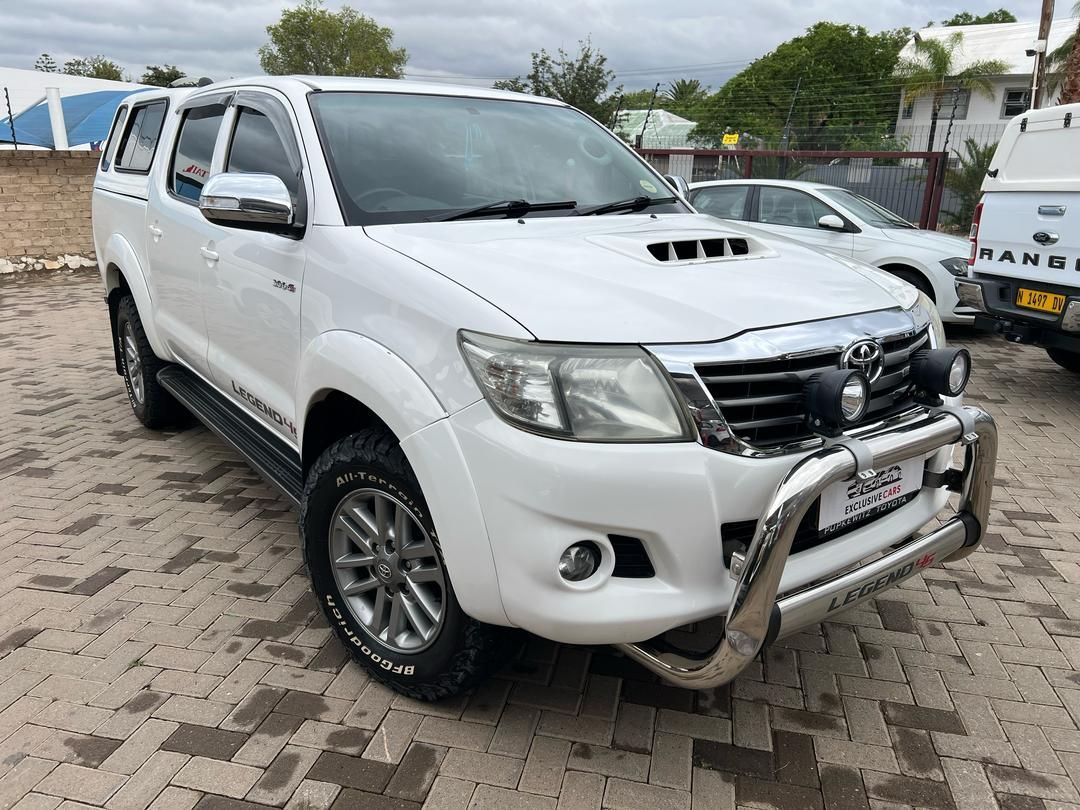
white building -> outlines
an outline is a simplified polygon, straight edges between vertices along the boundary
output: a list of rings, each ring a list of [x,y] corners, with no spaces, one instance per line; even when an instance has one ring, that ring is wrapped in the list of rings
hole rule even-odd
[[[934,152],[943,149],[951,117],[953,125],[949,140],[949,151],[955,151],[969,136],[981,144],[996,143],[1009,120],[1028,109],[1034,58],[1025,52],[1034,48],[1038,33],[1038,22],[1010,23],[960,26],[936,26],[923,29],[916,34],[923,39],[946,39],[959,31],[962,35],[962,41],[954,57],[957,68],[962,70],[974,61],[1001,60],[1009,66],[1006,74],[992,78],[992,97],[961,89],[954,95],[948,77],[944,78],[945,95],[940,108],[933,147]],[[931,96],[905,100],[902,92],[898,106],[897,137],[907,138],[907,148],[915,152],[928,149],[933,103]],[[1066,18],[1053,21],[1047,45],[1048,54],[1076,32],[1080,18]],[[1041,107],[1056,104],[1058,88],[1052,84],[1043,95]],[[900,59],[918,59],[913,42],[909,40],[900,53]]]

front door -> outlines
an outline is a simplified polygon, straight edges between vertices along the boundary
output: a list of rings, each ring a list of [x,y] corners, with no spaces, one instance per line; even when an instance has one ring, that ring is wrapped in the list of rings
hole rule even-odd
[[[293,122],[285,102],[265,92],[240,91],[233,102],[233,111],[227,119],[221,164],[223,171],[265,173],[279,176],[292,194],[298,229],[290,230],[209,225],[204,240],[206,250],[216,257],[212,272],[203,275],[203,297],[208,339],[208,364],[215,384],[288,442],[296,445],[295,387],[300,348],[300,315],[301,293],[306,258],[302,227],[308,201]]]
[[[824,249],[849,257],[853,255],[854,235],[849,231],[822,227],[818,222],[825,215],[837,215],[836,211],[815,197],[801,190],[761,184],[758,188],[757,214],[756,219],[766,229],[816,248]]]

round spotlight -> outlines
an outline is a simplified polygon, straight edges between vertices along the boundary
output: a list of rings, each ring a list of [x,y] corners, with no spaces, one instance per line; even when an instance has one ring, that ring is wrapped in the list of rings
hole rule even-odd
[[[930,398],[944,396],[957,397],[965,390],[971,371],[971,359],[968,350],[960,348],[941,348],[926,351],[915,358],[912,368],[912,379],[918,390]]]
[[[562,578],[570,582],[581,582],[594,574],[599,566],[600,560],[600,552],[596,545],[590,541],[571,545],[563,553],[560,559],[558,567],[559,573]]]
[[[963,392],[969,380],[971,368],[970,355],[966,350],[961,350],[954,358],[949,373],[948,384],[950,396],[957,396]]]
[[[866,415],[870,401],[870,383],[865,374],[854,370],[832,370],[813,376],[808,382],[806,393],[807,408],[811,428],[816,432],[826,435],[837,435],[842,429],[858,422]]]

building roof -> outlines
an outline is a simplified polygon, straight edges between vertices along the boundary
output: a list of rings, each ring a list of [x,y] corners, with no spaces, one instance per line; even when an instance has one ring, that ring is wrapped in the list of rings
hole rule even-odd
[[[1005,75],[1030,75],[1034,67],[1033,57],[1026,56],[1025,51],[1032,48],[1038,36],[1038,21],[1025,22],[956,26],[934,26],[922,29],[917,34],[924,39],[946,39],[957,31],[964,36],[955,58],[958,70],[963,70],[974,61],[1001,60],[1011,67]],[[1059,18],[1052,23],[1047,49],[1048,53],[1058,47],[1077,30],[1080,18]],[[900,53],[900,58],[917,58],[913,40],[909,40]]]
[[[682,117],[662,109],[654,109],[650,112],[646,110],[624,110],[620,112],[614,130],[622,138],[633,143],[638,135],[642,135],[642,148],[690,148],[688,137],[691,131],[697,126],[697,122]]]
[[[131,93],[126,90],[106,90],[60,97],[69,148],[87,144],[94,145],[104,141],[121,100]],[[55,148],[47,102],[42,102],[14,117],[15,138],[18,143],[49,148]],[[0,126],[0,141],[11,142],[11,130],[4,121]]]
[[[58,87],[62,96],[108,90],[125,94],[145,86],[140,84],[99,79],[56,73],[0,67],[0,89],[6,88],[10,97],[12,115],[16,115],[36,105],[45,98],[45,87]],[[0,118],[6,119],[9,114],[0,95]]]

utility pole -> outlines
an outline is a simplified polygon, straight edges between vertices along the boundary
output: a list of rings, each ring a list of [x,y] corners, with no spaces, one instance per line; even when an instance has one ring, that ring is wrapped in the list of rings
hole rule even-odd
[[[4,92],[8,116],[8,120],[14,149],[18,151],[18,143],[15,130],[13,116],[8,88],[5,85]]]
[[[800,91],[802,76],[800,75],[797,80],[787,114],[782,134],[781,142],[780,146],[781,150],[787,150],[789,142],[790,132],[790,124],[796,102]]]
[[[1039,27],[1038,38],[1034,48],[1034,55],[1035,59],[1030,96],[1030,109],[1039,109],[1045,93],[1047,46],[1054,10],[1055,0],[1042,0],[1042,6]]]
[[[658,81],[654,87],[654,88],[646,114],[642,126],[641,130],[636,139],[636,146],[641,149],[643,145],[643,139],[654,105],[656,97],[659,91],[660,84]]]
[[[781,151],[787,151],[789,147],[790,133],[790,125],[793,112],[801,87],[802,76],[800,75],[797,80],[791,100],[782,133],[780,145]],[[788,168],[788,160],[786,154],[780,158],[778,169],[779,179],[786,179]]]

